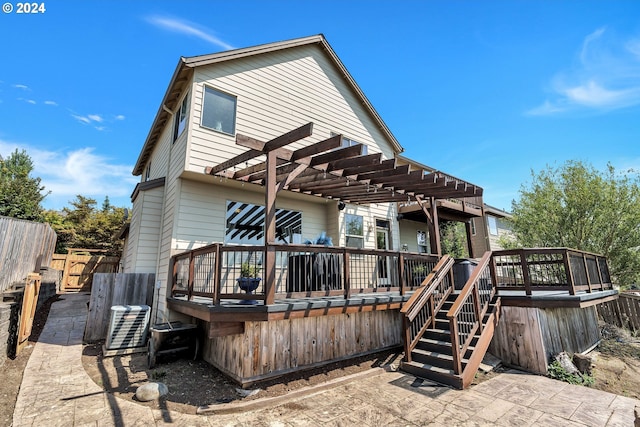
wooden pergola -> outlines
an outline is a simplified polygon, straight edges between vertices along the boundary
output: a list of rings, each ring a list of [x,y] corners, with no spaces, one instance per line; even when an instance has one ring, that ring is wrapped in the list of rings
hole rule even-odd
[[[238,134],[235,143],[249,150],[215,166],[206,168],[205,173],[239,181],[265,186],[265,246],[276,241],[276,196],[279,191],[286,190],[354,204],[365,204],[399,202],[417,202],[428,220],[432,247],[440,256],[441,250],[438,228],[438,217],[435,200],[482,196],[482,188],[438,171],[411,170],[409,165],[398,166],[395,159],[382,160],[381,153],[363,155],[363,144],[341,148],[342,135],[337,135],[319,142],[294,150],[285,147],[290,144],[299,141],[312,135],[313,123],[309,123],[266,142]],[[275,251],[267,249],[265,253],[264,267],[266,284],[273,283],[275,276]],[[274,298],[274,288],[268,285],[266,304],[272,303]],[[265,160],[248,166],[248,161],[264,156]]]

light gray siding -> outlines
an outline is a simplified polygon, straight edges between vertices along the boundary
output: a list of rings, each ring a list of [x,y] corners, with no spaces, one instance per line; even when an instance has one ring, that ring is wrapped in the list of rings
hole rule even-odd
[[[385,158],[392,158],[394,154],[392,147],[330,61],[318,47],[312,45],[195,69],[195,81],[191,135],[187,170],[201,173],[205,167],[215,165],[247,150],[235,144],[235,137],[200,126],[204,84],[237,97],[237,111],[236,132],[266,141],[309,122],[314,122],[314,131],[307,144],[329,138],[332,132],[342,133],[347,137],[368,145],[368,153],[382,152]],[[291,148],[298,148],[301,144],[291,144]]]

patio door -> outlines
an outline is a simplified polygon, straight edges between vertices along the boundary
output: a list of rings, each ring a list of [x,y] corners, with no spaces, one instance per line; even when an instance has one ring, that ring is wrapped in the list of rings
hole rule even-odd
[[[376,249],[381,250],[389,250],[389,222],[382,220],[376,220]],[[391,284],[389,272],[390,270],[390,260],[388,256],[384,256],[382,257],[378,257],[377,266],[377,279],[378,285],[389,285]]]

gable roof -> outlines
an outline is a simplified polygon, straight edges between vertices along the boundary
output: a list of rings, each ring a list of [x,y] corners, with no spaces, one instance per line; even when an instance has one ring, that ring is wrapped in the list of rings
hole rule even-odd
[[[133,170],[133,175],[141,175],[166,123],[171,117],[171,111],[175,109],[178,98],[193,75],[194,68],[282,50],[302,46],[316,44],[320,46],[343,76],[348,85],[361,100],[363,105],[383,133],[391,143],[395,152],[399,153],[403,151],[402,147],[394,136],[333,50],[322,34],[317,35],[221,52],[212,54],[189,57],[181,57],[178,63],[154,120],[148,135]]]

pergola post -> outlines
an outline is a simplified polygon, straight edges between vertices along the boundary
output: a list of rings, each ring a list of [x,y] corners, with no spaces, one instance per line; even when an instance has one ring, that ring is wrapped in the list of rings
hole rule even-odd
[[[473,247],[472,236],[473,230],[471,222],[472,221],[471,219],[465,222],[466,241],[467,239],[468,252],[469,258],[474,258],[474,252]]]
[[[441,241],[440,239],[439,222],[436,203],[436,199],[434,197],[430,197],[430,206],[431,220],[428,222],[429,226],[430,243],[431,247],[431,252],[437,254],[438,256],[442,256]]]
[[[264,268],[265,305],[273,304],[275,299],[275,279],[276,275],[275,268],[275,248],[271,245],[275,243],[276,231],[276,199],[277,187],[276,176],[277,158],[275,152],[271,151],[266,153],[266,168],[265,191],[265,245]]]

